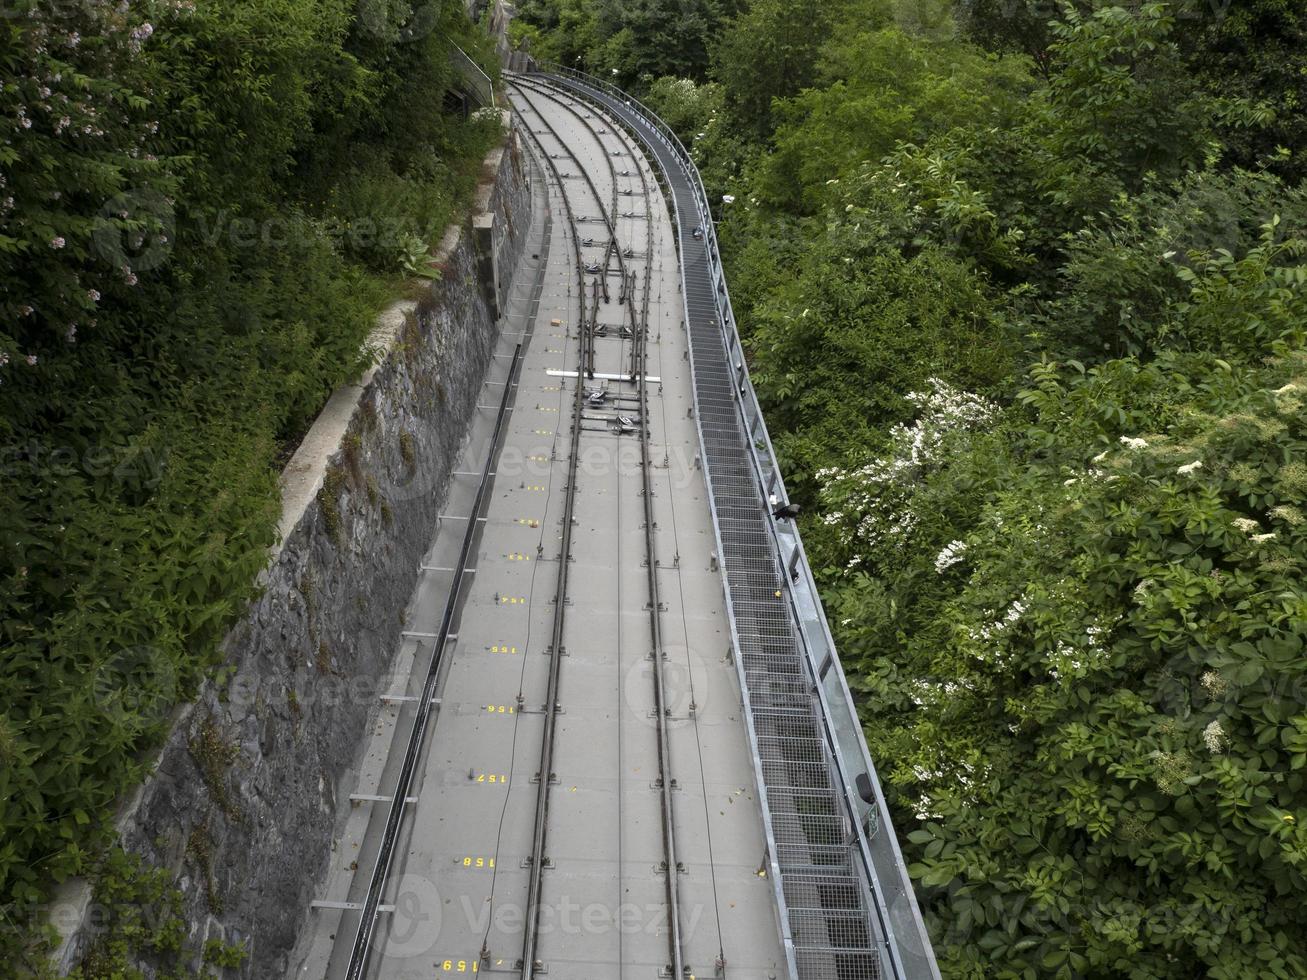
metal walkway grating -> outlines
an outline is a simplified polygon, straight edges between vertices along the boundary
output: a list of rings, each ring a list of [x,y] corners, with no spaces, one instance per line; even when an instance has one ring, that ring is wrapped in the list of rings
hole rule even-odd
[[[828,978],[832,980],[879,980],[882,975],[877,955],[865,949],[846,949],[816,946],[798,946],[797,951],[798,970],[801,977]]]

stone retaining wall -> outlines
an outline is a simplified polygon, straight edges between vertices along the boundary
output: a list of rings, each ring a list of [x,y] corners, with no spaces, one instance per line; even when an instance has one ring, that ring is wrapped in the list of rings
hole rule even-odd
[[[264,980],[281,976],[327,867],[333,835],[367,729],[378,713],[380,689],[399,646],[401,624],[498,337],[497,306],[522,250],[532,211],[526,164],[514,133],[486,161],[487,175],[467,222],[451,228],[436,256],[443,275],[419,302],[399,303],[382,315],[372,342],[385,352],[359,382],[336,392],[284,472],[281,540],[264,575],[262,594],[226,639],[224,681],[207,684],[198,700],[180,710],[154,770],[119,815],[122,846],[175,874],[183,892],[190,947],[200,949],[208,938],[245,943],[250,955],[241,969],[225,973]],[[94,911],[85,882],[67,885],[55,906],[65,938],[56,962],[66,972],[94,939]]]

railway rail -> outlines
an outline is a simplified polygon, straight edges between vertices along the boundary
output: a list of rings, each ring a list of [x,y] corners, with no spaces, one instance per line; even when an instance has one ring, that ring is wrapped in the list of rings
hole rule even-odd
[[[632,380],[637,386],[641,417],[637,429],[640,454],[651,637],[655,660],[655,706],[659,748],[659,779],[663,809],[663,839],[667,887],[670,965],[673,977],[684,976],[684,958],[680,930],[671,761],[665,726],[666,713],[662,666],[661,613],[650,479],[648,401],[645,346],[649,299],[649,275],[646,269],[642,307],[637,311],[633,291],[627,285],[629,273],[617,226],[618,176],[611,154],[605,153],[611,188],[611,202],[606,206],[591,176],[582,168],[583,177],[609,233],[599,277],[606,277],[610,258],[616,257],[631,325]],[[547,700],[549,715],[541,759],[536,824],[528,902],[528,922],[522,956],[522,975],[529,980],[541,965],[535,957],[538,936],[541,881],[547,832],[550,762],[553,751],[553,713],[556,708],[559,653],[561,648],[572,515],[575,497],[574,486],[569,487],[555,616],[554,664],[551,673],[551,696]],[[575,481],[575,465],[580,452],[584,402],[582,372],[578,371],[574,406],[571,481]],[[589,376],[594,377],[594,345],[597,317],[587,321],[582,307],[578,362],[589,364]],[[511,86],[533,112],[536,106],[525,92],[531,90],[570,110],[569,102],[537,85],[517,81]],[[577,225],[553,154],[545,154],[562,191],[574,242],[580,240]],[[559,148],[581,165],[546,117],[535,113]],[[583,113],[572,113],[602,148],[601,136]],[[645,255],[651,255],[653,246],[652,222],[646,221]],[[586,272],[578,257],[578,294],[584,298]],[[648,190],[644,168],[636,165],[641,179],[641,195],[648,207]],[[592,293],[592,310],[597,312],[600,279]],[[544,152],[537,133],[532,131],[538,147]]]

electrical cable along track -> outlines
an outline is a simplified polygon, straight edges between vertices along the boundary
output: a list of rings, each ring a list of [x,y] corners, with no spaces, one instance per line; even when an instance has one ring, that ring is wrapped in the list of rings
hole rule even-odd
[[[570,109],[570,102],[547,88],[516,78],[511,85],[529,113],[535,116],[560,152],[548,154],[541,131],[532,131],[537,144],[548,159],[565,201],[574,244],[583,240],[583,232],[567,194],[567,187],[554,159],[566,155],[580,171],[607,234],[602,263],[583,264],[578,245],[578,293],[585,299],[585,274],[598,275],[591,290],[591,317],[587,320],[583,308],[578,361],[585,369],[578,369],[575,385],[571,481],[566,521],[573,512],[575,469],[584,421],[585,379],[595,377],[595,343],[599,296],[609,294],[607,279],[611,261],[615,258],[621,282],[620,292],[630,324],[631,353],[628,380],[637,387],[637,417],[618,416],[616,432],[629,431],[633,424],[639,448],[650,632],[654,661],[654,712],[657,737],[658,783],[662,809],[663,872],[666,880],[668,967],[671,977],[687,977],[681,932],[672,767],[666,724],[670,712],[666,702],[657,555],[651,479],[647,345],[653,236],[647,176],[641,163],[633,162],[640,178],[640,202],[646,207],[644,253],[646,265],[641,303],[637,309],[633,285],[638,275],[627,270],[626,259],[634,250],[623,251],[618,228],[618,173],[612,158],[625,150],[603,150],[611,188],[610,200],[605,202],[588,170],[536,105],[536,99],[547,99]],[[531,979],[544,964],[538,958],[541,896],[551,788],[553,726],[549,726],[542,749],[536,823],[522,960],[522,977]],[[557,678],[566,602],[556,604],[553,678]],[[605,146],[600,133],[581,112],[571,112],[602,150]],[[566,597],[566,560],[560,562],[558,597]],[[563,557],[570,556],[570,523],[565,527]],[[635,218],[634,211],[622,217]],[[556,679],[552,691],[557,695]]]

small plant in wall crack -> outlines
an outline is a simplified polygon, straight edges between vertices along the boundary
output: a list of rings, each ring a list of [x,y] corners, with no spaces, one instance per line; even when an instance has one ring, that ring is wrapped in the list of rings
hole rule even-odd
[[[323,674],[338,676],[339,672],[332,666],[332,652],[325,642],[320,642],[315,659],[315,665],[317,670]]]
[[[222,897],[217,891],[213,875],[212,840],[206,819],[192,830],[188,838],[186,850],[187,854],[195,863],[204,882],[208,907],[215,914],[221,914],[224,908]]]
[[[346,488],[346,473],[342,467],[333,465],[327,472],[317,497],[325,527],[329,535],[338,548],[343,544],[342,527],[341,500]]]
[[[405,363],[412,369],[416,369],[419,363],[423,340],[418,310],[409,310],[405,314],[401,337],[401,344]]]
[[[419,235],[409,234],[401,242],[401,265],[404,271],[408,274],[434,280],[442,279],[442,271],[431,264],[434,257],[430,253],[428,245]]]
[[[203,959],[206,964],[216,967],[221,970],[239,968],[249,954],[245,945],[229,943],[219,939],[207,939],[203,951]]]
[[[400,434],[399,441],[401,457],[405,466],[411,469],[414,465],[416,457],[416,445],[412,434],[406,431]]]
[[[227,740],[218,729],[215,719],[210,715],[201,724],[198,731],[189,742],[190,751],[200,770],[203,779],[217,805],[228,816],[236,820],[240,815],[239,809],[231,798],[227,789],[227,778],[230,768],[240,755],[239,746]]]

